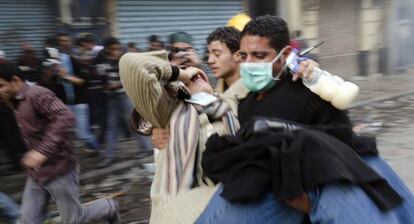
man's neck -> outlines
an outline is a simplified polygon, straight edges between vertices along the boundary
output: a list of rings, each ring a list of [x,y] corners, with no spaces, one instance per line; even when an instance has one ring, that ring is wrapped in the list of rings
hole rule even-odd
[[[23,89],[25,85],[25,82],[23,81],[21,81],[17,83],[16,86],[16,94],[20,93]]]
[[[228,87],[229,87],[234,83],[240,78],[239,71],[237,68],[236,72],[235,72],[231,75],[224,79],[224,81],[227,86]]]

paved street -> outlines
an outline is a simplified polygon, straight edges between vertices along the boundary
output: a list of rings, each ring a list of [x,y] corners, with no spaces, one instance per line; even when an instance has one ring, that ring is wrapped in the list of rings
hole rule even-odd
[[[382,155],[401,176],[410,188],[414,191],[414,141],[414,92],[414,76],[402,75],[386,77],[371,77],[367,79],[353,79],[361,88],[361,92],[354,107],[350,109],[350,116],[354,124],[361,128],[361,134],[368,135],[377,135],[378,147]],[[78,146],[76,149],[82,161],[82,174],[81,183],[82,201],[87,202],[117,192],[125,192],[123,196],[117,197],[121,205],[121,211],[124,223],[147,223],[150,211],[149,190],[151,174],[143,168],[143,164],[150,162],[154,158],[150,157],[139,159],[134,158],[137,152],[133,141],[123,141],[121,145],[120,159],[109,168],[98,170],[95,165],[101,160],[96,156],[84,153]],[[24,181],[24,175],[19,173],[10,174],[2,178],[0,191],[5,191],[19,200]],[[7,163],[3,161],[0,165],[0,170],[8,170]],[[55,210],[52,205],[51,210]]]
[[[361,91],[353,108],[350,109],[350,116],[354,125],[363,124],[369,125],[362,129],[362,134],[368,134],[377,136],[377,146],[383,158],[393,167],[406,183],[413,192],[414,190],[414,137],[414,73],[412,71],[407,74],[382,77],[370,77],[366,79],[358,81],[354,80],[360,87]]]
[[[414,159],[414,102],[414,94],[410,94],[399,97],[354,108],[350,110],[351,117],[356,124],[368,125],[361,130],[362,134],[373,135],[377,135],[377,146],[382,156],[397,172],[411,189],[414,191],[413,163]]]

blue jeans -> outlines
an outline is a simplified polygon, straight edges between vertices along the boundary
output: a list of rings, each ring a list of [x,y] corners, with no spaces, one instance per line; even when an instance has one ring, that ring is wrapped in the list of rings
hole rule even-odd
[[[5,194],[0,192],[0,220],[3,219],[10,222],[11,223],[16,222],[20,215],[19,207],[14,201]]]
[[[308,193],[312,206],[309,216],[312,223],[335,224],[362,224],[371,223],[375,224],[414,223],[414,199],[413,195],[391,168],[378,156],[363,157],[368,165],[374,169],[388,181],[391,185],[404,199],[404,203],[392,210],[382,213],[360,187],[342,184],[333,184]],[[205,210],[196,223],[297,223],[301,223],[304,219],[304,215],[290,208],[282,202],[276,200],[269,194],[263,200],[258,203],[242,204],[232,204],[224,200],[220,195],[221,191],[218,191],[213,197]]]
[[[87,144],[87,146],[93,149],[98,149],[99,145],[95,137],[92,133],[90,129],[89,114],[89,108],[87,104],[77,104],[75,105],[68,105],[71,110],[72,110],[76,117],[75,131],[76,137],[82,141]]]
[[[107,146],[105,154],[105,157],[109,159],[113,159],[117,150],[118,137],[120,132],[121,132],[120,128],[122,125],[129,124],[129,118],[133,109],[133,107],[126,95],[122,93],[117,93],[119,94],[108,95],[107,100],[107,125],[106,136]],[[133,133],[139,148],[144,151],[151,152],[153,148],[150,137]]]
[[[38,183],[29,177],[27,178],[25,188],[23,193],[21,211],[21,216],[18,224],[42,224],[47,217],[47,208],[50,200],[53,199],[56,203],[59,214],[62,220],[61,223],[71,224],[92,223],[97,223],[90,221],[97,220],[106,220],[113,214],[116,212],[116,202],[112,199],[100,199],[87,204],[82,205],[80,201],[79,182],[79,171],[72,169],[66,173],[57,177],[56,177],[46,184],[43,185]]]
[[[306,216],[278,201],[269,193],[260,201],[256,203],[231,203],[222,198],[220,195],[222,188],[218,190],[210,201],[207,207],[196,222],[196,224],[268,224],[280,223],[287,224],[302,224]]]

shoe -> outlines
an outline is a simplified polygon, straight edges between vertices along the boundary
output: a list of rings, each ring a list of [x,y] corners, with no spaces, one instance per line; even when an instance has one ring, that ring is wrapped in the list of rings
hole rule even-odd
[[[114,159],[104,159],[102,162],[97,165],[99,169],[100,168],[104,168],[109,166],[114,163]]]
[[[121,221],[119,209],[119,203],[116,201],[112,199],[111,200],[110,204],[114,205],[114,209],[112,213],[108,219],[108,224],[121,224]]]

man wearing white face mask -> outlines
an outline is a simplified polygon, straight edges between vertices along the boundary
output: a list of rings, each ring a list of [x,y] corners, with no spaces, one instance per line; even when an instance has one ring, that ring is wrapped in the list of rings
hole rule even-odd
[[[277,74],[273,76],[273,67],[276,62],[280,63],[278,61],[286,50],[289,48],[285,46],[276,56],[276,57],[269,62],[261,62],[263,61],[255,62],[244,62],[240,64],[241,73],[243,82],[248,89],[252,92],[263,92],[267,91],[273,87],[280,78],[284,71],[285,70],[280,68]],[[242,53],[243,57],[245,57],[245,52]],[[264,53],[266,52],[261,52]]]
[[[342,139],[356,155],[371,171],[377,173],[388,186],[387,191],[375,191],[379,194],[369,194],[370,190],[378,190],[378,185],[372,189],[368,189],[363,185],[333,181],[318,187],[306,190],[301,195],[283,200],[274,198],[276,186],[267,186],[266,195],[260,194],[260,197],[249,198],[251,203],[231,203],[227,201],[221,192],[215,194],[197,223],[236,223],[236,217],[244,223],[303,223],[305,215],[309,216],[311,223],[358,224],[373,223],[377,224],[400,223],[414,223],[414,198],[411,192],[389,166],[380,158],[374,141],[368,142],[352,133],[352,126],[346,112],[338,110],[305,87],[302,82],[295,82],[299,76],[289,74],[285,69],[287,57],[291,51],[289,44],[289,33],[286,22],[275,16],[260,16],[248,23],[242,32],[241,36],[240,53],[242,61],[240,67],[241,77],[247,88],[251,91],[245,99],[240,102],[238,114],[241,125],[249,123],[257,116],[282,119],[287,121],[309,126],[337,126],[347,130],[349,134]],[[256,166],[254,172],[249,173],[246,166],[240,165],[239,169],[249,174],[246,179],[239,179],[242,172],[229,174],[237,185],[225,192],[231,192],[234,196],[239,189],[249,189],[249,193],[256,190],[259,186],[258,176],[263,175],[269,178],[267,173],[258,173],[261,168]],[[273,166],[277,166],[280,175],[286,174],[285,181],[290,182],[295,179],[292,175],[296,170],[290,170],[282,172],[284,167],[290,165],[281,163]],[[305,78],[317,65],[313,62],[308,61],[301,63],[300,71],[305,73]],[[325,167],[324,172],[311,174],[311,181],[338,171],[332,167]],[[221,158],[217,156],[213,165],[222,164]],[[221,167],[223,173],[213,173],[217,176],[226,172],[226,167]],[[305,189],[306,185],[294,182]],[[208,173],[207,167],[203,166],[203,170]],[[311,164],[315,166],[323,166],[324,164]],[[306,173],[303,167],[299,166],[302,172]],[[300,180],[304,181],[305,176],[301,176]],[[315,153],[314,158],[321,156]],[[224,192],[227,185],[223,185]],[[226,182],[231,186],[231,181]],[[222,146],[227,143],[221,142]],[[226,214],[221,216],[216,214]]]

